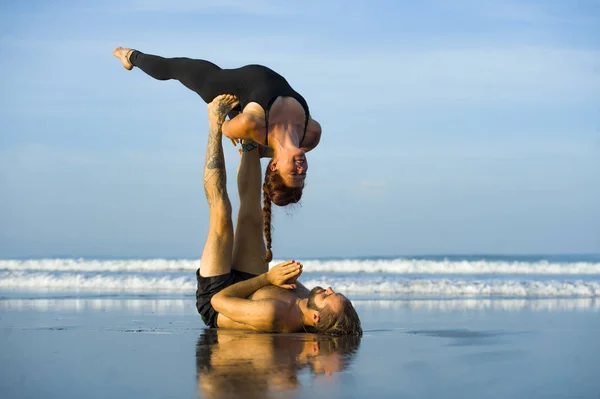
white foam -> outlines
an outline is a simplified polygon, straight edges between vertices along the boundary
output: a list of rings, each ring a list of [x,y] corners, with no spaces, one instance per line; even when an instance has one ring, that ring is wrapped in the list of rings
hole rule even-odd
[[[569,281],[559,280],[542,281],[528,280],[500,280],[496,279],[474,280],[452,279],[411,279],[382,277],[363,275],[352,277],[341,277],[334,274],[311,280],[302,281],[306,287],[323,286],[333,286],[337,291],[352,294],[418,296],[453,297],[600,297],[600,282],[576,280]],[[142,274],[138,275],[98,274],[97,275],[64,273],[59,274],[17,271],[0,273],[0,288],[18,289],[35,291],[44,290],[91,291],[102,292],[182,292],[193,293],[196,289],[196,280],[194,275],[182,277],[171,276],[153,277]]]
[[[464,274],[561,275],[600,275],[600,262],[554,262],[542,261],[534,262],[484,261],[457,261],[445,260],[441,261],[410,259],[394,259],[390,260],[307,260],[303,261],[305,272],[320,272],[339,273],[350,272],[373,273],[412,274],[444,274],[448,275],[457,274]],[[0,270],[21,271],[99,272],[158,272],[195,271],[200,265],[200,260],[168,260],[162,259],[140,260],[95,260],[73,259],[42,259],[38,260],[0,260]],[[275,261],[270,264],[274,265],[280,261]]]
[[[194,275],[187,277],[172,277],[168,276],[158,277],[150,277],[142,275],[125,276],[119,275],[98,275],[69,274],[31,273],[19,272],[0,273],[0,288],[20,289],[36,291],[43,290],[91,291],[104,292],[147,292],[168,291],[195,292],[197,283]]]
[[[21,311],[23,310],[85,312],[90,311],[123,310],[139,313],[174,314],[198,314],[193,300],[175,299],[130,299],[108,298],[68,298],[64,299],[48,298],[37,298],[35,299],[8,299],[0,301],[0,309]]]
[[[474,280],[426,279],[408,280],[404,281],[379,279],[356,280],[350,279],[333,279],[310,280],[303,283],[308,287],[319,286],[325,287],[330,286],[335,287],[335,291],[369,295],[377,294],[411,296],[468,297],[595,297],[600,296],[600,282],[580,281],[550,281],[504,280]]]
[[[97,260],[75,259],[36,259],[32,260],[0,260],[0,270],[25,271],[49,271],[72,272],[156,272],[163,271],[167,272],[180,271],[195,271],[200,265],[200,260],[170,260],[160,259],[138,260]]]
[[[452,311],[475,310],[491,310],[514,311],[524,310],[537,311],[600,311],[600,301],[590,298],[575,298],[527,299],[459,299],[379,300],[352,300],[359,313],[364,310],[375,311],[379,309],[405,309],[448,312]],[[149,313],[168,315],[198,315],[192,299],[130,299],[108,298],[39,298],[37,299],[12,299],[0,300],[0,310],[11,311],[19,311],[30,310],[44,312],[49,311],[78,312],[117,310],[121,310],[140,314]]]
[[[459,298],[457,299],[426,299],[404,300],[353,300],[352,302],[359,312],[363,309],[375,310],[380,309],[404,309],[448,312],[460,310],[491,310],[514,311],[526,310],[535,311],[570,311],[583,310],[600,311],[600,301],[594,298],[557,298],[525,299],[521,298],[505,299]]]
[[[321,261],[317,260],[303,262],[306,271],[325,272],[355,272],[378,273],[413,274],[527,274],[550,275],[589,275],[600,274],[600,263],[586,262],[579,262],[565,263],[541,261],[537,262],[477,261],[454,261],[446,260],[440,261],[426,260],[396,259],[394,260],[335,260]]]

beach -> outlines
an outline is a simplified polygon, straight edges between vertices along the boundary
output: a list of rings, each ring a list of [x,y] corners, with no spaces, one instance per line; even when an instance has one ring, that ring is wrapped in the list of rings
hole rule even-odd
[[[193,297],[154,296],[47,294],[25,295],[12,292],[0,299],[0,397],[10,398],[209,397],[380,398],[416,397],[497,398],[600,398],[599,361],[600,304],[595,298],[505,299],[355,299],[354,304],[362,320],[364,335],[360,340],[334,340],[310,334],[258,334],[238,331],[206,330],[195,309]]]
[[[200,261],[191,259],[40,259],[0,260],[0,398],[80,398],[131,397],[267,398],[271,397],[394,398],[600,398],[600,383],[597,378],[600,361],[600,257],[595,256],[465,256],[305,259],[301,281],[307,286],[331,286],[351,299],[362,321],[363,338],[329,338],[312,334],[270,334],[206,329],[195,307],[195,271]]]
[[[0,16],[0,104],[0,399],[149,399],[160,398],[421,399],[600,399],[600,25],[600,1],[163,1],[3,1]],[[203,318],[211,325],[250,325],[273,331],[305,331],[293,335],[206,328]],[[341,295],[351,301],[359,317],[363,336],[331,337],[307,331],[360,331],[355,313]],[[236,286],[227,285],[285,262],[289,265]],[[269,287],[269,283],[296,290],[295,295]],[[217,318],[209,305],[216,293]]]

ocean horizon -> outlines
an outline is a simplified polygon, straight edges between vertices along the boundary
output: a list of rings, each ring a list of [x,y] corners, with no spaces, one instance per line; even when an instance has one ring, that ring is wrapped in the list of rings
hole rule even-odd
[[[316,256],[303,256],[297,255],[283,256],[279,256],[280,259],[317,260],[340,260],[344,259],[361,260],[385,260],[398,259],[449,260],[484,260],[493,261],[497,260],[516,261],[540,261],[544,260],[556,262],[600,261],[600,253],[518,253],[512,254],[490,253],[482,252],[480,253],[450,253],[412,254],[361,255],[351,256],[336,255]],[[49,255],[29,256],[25,255],[13,256],[0,256],[0,260],[30,260],[53,259],[76,259],[99,260],[150,260],[154,259],[175,260],[190,260],[201,259],[197,256],[180,256],[176,255],[160,256],[128,255],[103,255],[85,254],[81,255],[65,254],[47,254]]]

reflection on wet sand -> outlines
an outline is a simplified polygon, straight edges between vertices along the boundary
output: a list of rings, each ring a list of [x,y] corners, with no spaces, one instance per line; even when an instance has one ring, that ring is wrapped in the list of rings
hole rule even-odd
[[[413,299],[390,299],[379,298],[375,299],[352,299],[353,304],[359,311],[363,309],[374,310],[405,309],[447,312],[469,310],[532,311],[600,311],[600,300],[593,298],[522,298],[504,299],[500,298],[490,299],[481,298]],[[157,298],[88,298],[84,297],[68,298],[3,298],[0,292],[0,311],[27,311],[31,310],[43,312],[52,311],[75,312],[120,310],[142,314],[151,313],[159,315],[191,315],[196,316],[197,312],[192,299]]]
[[[351,364],[360,344],[360,337],[330,337],[313,334],[268,334],[243,331],[207,329],[199,337],[196,347],[196,368],[198,379],[198,393],[200,398],[267,398],[281,395],[281,393],[291,393],[301,386],[299,375],[322,375],[329,376],[343,371]]]

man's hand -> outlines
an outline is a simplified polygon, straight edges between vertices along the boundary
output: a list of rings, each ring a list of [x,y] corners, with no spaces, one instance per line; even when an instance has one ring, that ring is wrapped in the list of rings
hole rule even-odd
[[[297,273],[299,274],[293,276],[287,280],[286,280],[285,284],[292,285],[294,290],[296,287],[297,289],[297,284],[295,284],[298,278],[299,278],[303,271],[303,264],[299,262],[295,262],[299,265],[300,269],[300,273]]]
[[[290,282],[295,282],[302,272],[302,266],[300,263],[292,260],[279,264],[270,269],[267,273],[267,278],[270,284],[283,288],[288,289],[295,289],[297,285]]]

